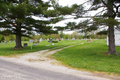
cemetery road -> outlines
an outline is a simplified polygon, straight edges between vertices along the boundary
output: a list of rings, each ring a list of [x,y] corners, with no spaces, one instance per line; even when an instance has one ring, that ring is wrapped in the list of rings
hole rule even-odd
[[[38,68],[34,68],[29,66],[24,65],[11,62],[3,60],[4,59],[0,59],[0,80],[93,80],[91,79],[82,78],[71,75],[61,73],[47,70]]]
[[[13,57],[1,57],[0,55],[0,80],[120,80],[120,77],[115,77],[103,75],[95,74],[83,71],[75,70],[76,69],[71,69],[67,67],[60,64],[59,61],[58,61],[54,59],[49,57],[51,55],[58,51],[62,50],[60,49],[56,49],[58,50],[53,50],[51,51],[47,50],[43,50],[36,52],[28,53],[21,55],[20,55]]]

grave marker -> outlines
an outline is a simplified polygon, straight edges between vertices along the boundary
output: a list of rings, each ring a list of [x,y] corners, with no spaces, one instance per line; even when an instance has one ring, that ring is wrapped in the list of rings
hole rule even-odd
[[[29,40],[29,41],[31,44],[31,48],[32,50],[32,45],[34,41],[35,40]]]
[[[52,38],[50,38],[50,43],[52,43]]]

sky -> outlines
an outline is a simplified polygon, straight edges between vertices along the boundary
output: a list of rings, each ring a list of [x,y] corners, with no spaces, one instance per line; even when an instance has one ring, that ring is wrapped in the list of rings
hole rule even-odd
[[[87,0],[59,0],[59,4],[64,6],[68,6],[66,5],[71,6],[73,4],[80,4],[85,2]]]
[[[72,6],[74,4],[81,4],[89,0],[55,0],[58,1],[59,5],[66,6]],[[83,19],[69,19],[61,21],[51,26],[66,26],[66,23],[70,22],[74,22],[79,23],[81,21],[86,20],[82,18]],[[94,11],[91,12],[87,14],[90,15],[92,16],[96,14],[96,12]],[[90,3],[88,3],[85,5],[85,9],[86,8],[90,7]],[[69,34],[70,32],[70,34],[74,31],[64,31],[64,33]],[[50,1],[48,0],[42,0],[45,1]],[[69,17],[68,15],[67,17]],[[37,20],[37,17],[36,18]]]
[[[83,3],[84,2],[88,0],[55,0],[58,1],[59,4],[64,6],[68,6],[66,5],[70,6],[71,6],[71,5],[76,3],[77,4]],[[48,0],[42,0],[45,1],[50,1]]]
[[[66,6],[72,6],[74,4],[81,4],[85,2],[86,1],[88,0],[58,0],[59,5]],[[65,22],[66,23],[71,22],[76,22],[77,23],[81,21],[83,19],[75,19],[77,20],[70,19],[66,19],[68,20],[64,20],[59,22],[54,25],[55,26],[59,25],[62,26],[66,26]],[[67,17],[68,17],[68,16],[67,15]]]
[[[58,1],[59,5],[66,6],[72,6],[74,4],[81,4],[85,2],[86,1],[88,0],[55,0]],[[66,23],[71,22],[76,22],[77,23],[81,21],[82,20],[84,19],[75,19],[77,20],[71,19],[66,19],[68,20],[64,20],[57,23],[51,26],[66,26]],[[65,34],[70,34],[74,32],[75,31],[64,31]],[[48,0],[42,0],[45,1],[50,1]],[[89,5],[88,3],[87,7]],[[68,15],[67,17],[69,17]]]
[[[70,6],[74,4],[81,4],[85,2],[86,1],[88,0],[55,0],[58,1],[59,5],[66,6]],[[52,26],[66,26],[66,23],[71,22],[76,22],[77,23],[81,21],[81,19],[75,19],[77,20],[70,19],[66,19],[68,20],[64,20],[57,23]],[[34,16],[35,19],[39,19],[39,18]],[[48,0],[42,0],[45,1],[50,1]],[[44,18],[41,20],[46,20]],[[69,17],[71,16],[67,16],[65,17]]]

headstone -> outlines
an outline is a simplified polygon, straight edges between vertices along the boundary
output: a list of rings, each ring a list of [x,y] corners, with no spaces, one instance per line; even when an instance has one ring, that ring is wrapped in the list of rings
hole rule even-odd
[[[39,41],[42,42],[43,41],[41,37]]]
[[[50,43],[52,43],[52,38],[50,38]]]
[[[24,43],[24,47],[27,47],[29,45],[26,43]]]
[[[49,41],[49,39],[46,40]]]
[[[61,39],[58,39],[58,41],[61,41]]]
[[[87,43],[90,43],[91,41],[91,39],[87,39]]]
[[[56,40],[59,41],[58,37]]]
[[[75,38],[72,38],[72,40],[75,40]]]
[[[4,42],[7,43],[7,41]]]
[[[33,40],[29,40],[30,43],[33,43],[35,41]]]
[[[39,43],[39,41],[36,42]]]
[[[62,37],[61,40],[64,40]]]

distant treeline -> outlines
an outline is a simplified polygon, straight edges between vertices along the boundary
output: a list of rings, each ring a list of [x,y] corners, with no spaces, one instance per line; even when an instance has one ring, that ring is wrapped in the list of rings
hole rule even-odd
[[[22,41],[27,41],[31,39],[37,40],[41,40],[39,39],[41,38],[45,40],[46,39],[51,39],[49,38],[56,39],[61,39],[59,38],[68,39],[74,39],[72,38],[77,39],[81,39],[88,38],[92,38],[96,39],[94,38],[100,39],[104,39],[108,36],[106,35],[89,35],[85,36],[76,34],[72,33],[74,34],[69,35],[71,34],[55,34],[43,35],[45,34],[39,35],[35,35],[31,36],[31,38],[26,37],[22,37]],[[0,34],[0,41],[14,41],[15,39],[15,35],[4,36]]]

